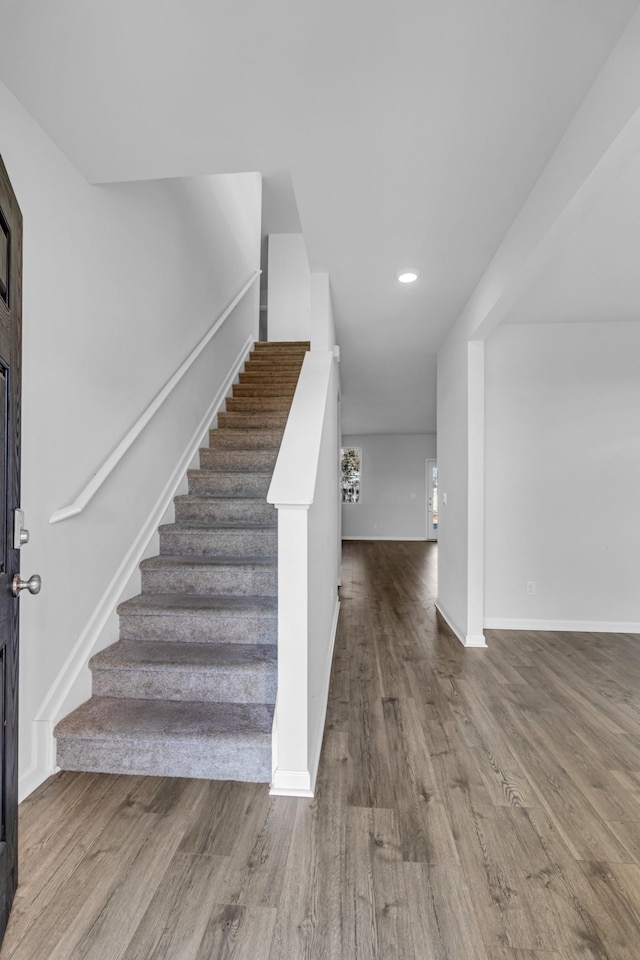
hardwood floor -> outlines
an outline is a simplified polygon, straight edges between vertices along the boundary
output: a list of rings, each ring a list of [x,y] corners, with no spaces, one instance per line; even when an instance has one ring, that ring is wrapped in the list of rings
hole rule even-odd
[[[51,779],[20,806],[20,886],[0,960],[286,960],[637,960],[640,955],[640,636],[488,632],[489,649],[464,649],[437,619],[435,609],[436,563],[434,546],[427,543],[345,543],[341,615],[316,799],[271,798],[263,785],[66,773]]]

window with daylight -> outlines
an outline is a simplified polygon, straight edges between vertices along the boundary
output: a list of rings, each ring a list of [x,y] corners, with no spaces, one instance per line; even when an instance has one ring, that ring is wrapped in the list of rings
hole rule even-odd
[[[362,452],[361,448],[349,447],[341,448],[341,499],[343,503],[358,503],[360,499],[360,489],[361,467]]]

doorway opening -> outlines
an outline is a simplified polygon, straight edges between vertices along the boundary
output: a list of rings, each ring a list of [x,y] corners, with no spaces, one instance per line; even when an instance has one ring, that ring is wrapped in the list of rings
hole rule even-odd
[[[427,516],[426,523],[427,540],[432,541],[438,541],[438,469],[437,460],[431,459],[426,461],[426,512]]]

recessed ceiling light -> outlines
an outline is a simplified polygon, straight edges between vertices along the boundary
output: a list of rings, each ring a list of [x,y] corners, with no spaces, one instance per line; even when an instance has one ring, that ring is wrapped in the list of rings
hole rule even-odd
[[[397,280],[402,283],[411,283],[415,282],[418,278],[417,272],[410,270],[405,270],[397,274]]]

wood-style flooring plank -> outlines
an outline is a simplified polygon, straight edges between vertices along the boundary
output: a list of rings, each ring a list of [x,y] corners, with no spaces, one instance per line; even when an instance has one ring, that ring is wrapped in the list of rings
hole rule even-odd
[[[265,816],[260,826],[241,832],[230,863],[226,881],[227,891],[226,902],[265,907],[277,907],[281,896],[284,871],[299,801],[286,797],[270,797],[266,805]]]
[[[415,948],[416,958],[427,958],[436,960],[496,960],[495,951],[487,952],[484,947],[480,926],[472,905],[466,880],[461,867],[449,864],[405,863],[403,868],[409,907],[409,913]]]
[[[596,855],[614,862],[624,862],[628,857],[605,822],[599,817],[586,796],[577,789],[574,782],[547,746],[547,736],[538,723],[534,713],[523,708],[521,687],[501,687],[504,694],[500,697],[489,695],[492,712],[499,718],[505,717],[518,731],[518,736],[513,739],[513,753],[527,774],[540,803],[551,813],[560,827],[573,856],[577,859],[596,859]]]
[[[573,656],[572,659],[549,650],[535,668],[534,674],[550,682],[554,676],[564,678],[563,691],[564,696],[576,701],[582,711],[588,715],[595,710],[599,724],[608,728],[614,733],[640,734],[640,714],[623,702],[621,685],[609,696],[603,695],[595,666],[593,670],[593,676],[589,676],[579,658]],[[521,672],[526,676],[526,667]],[[591,657],[584,657],[589,662]]]
[[[20,882],[14,903],[13,918],[17,920],[24,908],[30,919],[45,908],[60,887],[69,879],[113,816],[129,815],[133,795],[131,791],[141,782],[133,778],[111,778],[98,775],[83,775],[78,779],[79,791],[74,797],[65,792],[53,794],[48,815],[43,814],[44,808],[38,803],[39,819],[33,820],[33,827],[21,825],[22,839],[20,845]],[[61,817],[58,824],[51,818],[51,809],[60,809]]]
[[[102,778],[100,774],[88,773],[80,775],[62,770],[57,777],[49,779],[39,786],[28,798],[29,803],[20,806],[20,818],[22,829],[28,832],[30,846],[35,845],[43,834],[50,834],[52,830],[51,818],[47,815],[52,805],[56,803],[62,804],[70,810],[83,803],[83,795],[90,791],[91,800],[88,802],[98,803],[101,781],[106,792],[109,788],[109,781]]]
[[[39,915],[32,917],[20,939],[12,941],[9,929],[6,940],[6,957],[16,960],[44,960],[53,957],[75,957],[75,950],[108,905],[118,884],[132,872],[138,874],[138,883],[149,876],[138,872],[139,863],[146,862],[145,853],[159,851],[165,863],[179,840],[178,830],[171,833],[155,814],[145,814],[119,822],[116,836],[111,823],[105,828],[69,878],[56,892],[56,896]],[[146,887],[141,892],[142,896],[153,895],[155,887]]]
[[[610,954],[605,937],[612,938],[612,918],[605,906],[597,897],[582,871],[580,863],[568,854],[566,844],[556,823],[546,810],[541,807],[523,811],[532,826],[549,861],[554,867],[553,872],[546,875],[545,881],[554,893],[557,903],[557,908],[565,918],[566,924],[563,934],[561,955],[563,959],[576,960],[579,955],[591,960],[610,960]]]
[[[638,932],[640,925],[640,867],[634,864],[610,864],[584,861],[579,864],[596,895],[598,900],[605,908],[612,920],[602,934],[611,956],[621,960],[635,960],[638,956],[639,945]]]
[[[200,804],[199,815],[194,817],[180,844],[180,853],[214,856],[228,856],[232,854],[245,825],[251,830],[257,822],[262,821],[266,818],[268,802],[268,793],[264,785],[251,783],[236,783],[229,781],[203,781],[203,792]]]
[[[629,853],[629,860],[640,867],[640,820],[632,821],[609,821],[608,826]]]
[[[348,638],[351,660],[350,683],[350,721],[348,729],[348,745],[351,762],[349,767],[351,775],[347,802],[349,806],[389,808],[393,806],[393,787],[389,766],[389,751],[385,728],[382,703],[382,692],[375,650],[370,633],[371,613],[371,603],[356,601],[353,613],[356,618]]]
[[[177,956],[182,960],[195,960],[206,931],[227,866],[227,858],[211,856],[196,856],[176,853],[169,862],[162,880],[134,932],[125,951],[121,955],[123,960],[174,960]]]
[[[543,951],[535,951],[506,948],[498,948],[492,952],[491,960],[567,960],[567,955],[563,953]]]
[[[493,805],[459,734],[451,729],[449,753],[438,759],[439,774],[444,788],[448,791],[448,807],[460,859],[487,950],[506,945],[526,949],[553,950],[562,939],[566,918],[559,913],[555,895],[549,888],[549,879],[554,873],[554,863],[546,854],[527,818],[527,810]]]
[[[213,908],[202,940],[193,960],[268,960],[276,918],[276,910],[238,905],[216,905]]]
[[[606,854],[611,862],[628,862],[628,854],[618,841],[606,822],[600,817],[587,796],[576,788],[575,782],[547,746],[546,737],[542,733],[535,740],[536,730],[534,723],[529,723],[530,742],[524,750],[521,746],[519,758],[532,772],[532,779],[541,804],[547,809],[558,825],[569,848],[576,859],[586,859],[587,855],[593,857],[598,854],[602,857]]]
[[[345,927],[343,937],[345,956],[359,960],[375,958],[381,960],[412,960],[416,956],[403,869],[403,863],[393,811],[350,807],[347,813],[346,846],[346,887],[348,892],[343,913]]]
[[[110,950],[117,955],[123,952],[130,941],[132,929],[140,922],[154,895],[154,885],[148,878],[161,878],[178,845],[182,831],[181,823],[174,818],[156,816],[145,836],[139,827],[136,842],[144,835],[143,842],[132,857],[128,851],[124,854],[129,861],[126,867],[120,870],[117,882],[113,884],[107,895],[97,909],[92,905],[91,910],[87,909],[90,899],[76,914],[73,919],[66,923],[63,939],[49,953],[50,960],[64,960],[72,946],[74,960],[102,960],[104,950],[103,941],[108,940]]]
[[[345,803],[348,756],[345,733],[328,732],[325,736],[322,767],[319,774],[316,799],[298,804],[281,891],[271,955],[272,960],[287,957],[343,957],[342,939],[343,891],[344,887],[346,811]]]
[[[435,864],[459,862],[454,839],[444,803],[438,794],[435,775],[429,754],[421,749],[421,729],[414,702],[411,698],[383,700],[383,711],[389,748],[391,775],[394,788],[394,809],[396,813],[403,860]]]
[[[631,792],[625,787],[620,779],[612,775],[598,755],[575,734],[570,726],[556,724],[549,716],[542,716],[537,726],[545,740],[549,751],[566,772],[579,791],[588,801],[602,820],[640,819],[640,809]]]
[[[316,813],[310,800],[305,804],[298,804],[283,879],[275,929],[272,938],[271,957],[275,960],[280,957],[293,956],[308,958],[314,955],[314,943],[318,930],[318,912],[319,902],[317,884],[318,843]]]
[[[39,872],[48,870],[52,862],[58,861],[64,852],[68,852],[79,824],[83,825],[82,836],[84,847],[88,846],[101,831],[107,821],[119,807],[129,807],[131,799],[140,783],[140,779],[128,777],[109,778],[98,774],[86,774],[76,775],[77,791],[67,789],[73,775],[61,774],[60,778],[64,789],[59,789],[58,777],[51,780],[52,793],[47,804],[44,793],[39,793],[33,804],[23,804],[20,809],[20,824],[23,835],[20,846],[20,867],[26,878],[37,882]],[[53,821],[50,814],[53,808],[68,811],[68,815],[59,825]]]
[[[382,698],[399,698],[406,692],[406,678],[404,665],[405,657],[404,632],[402,626],[402,619],[399,611],[387,609],[384,604],[372,603],[369,607],[370,636],[374,645],[378,685]]]
[[[494,719],[483,698],[477,694],[474,684],[467,679],[448,680],[445,686],[449,692],[448,703],[475,760],[485,785],[496,805],[519,806],[531,806],[539,803],[521,764],[515,758],[508,745],[508,734],[501,725],[495,723]]]

